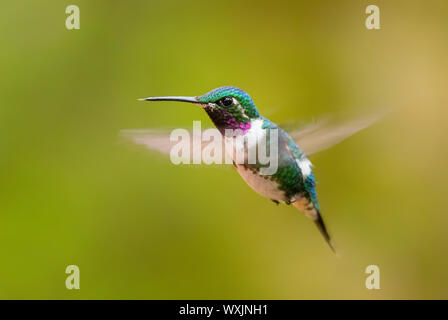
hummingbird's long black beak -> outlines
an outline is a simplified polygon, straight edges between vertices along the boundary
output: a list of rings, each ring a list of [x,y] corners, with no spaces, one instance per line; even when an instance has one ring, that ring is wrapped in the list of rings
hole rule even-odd
[[[161,97],[151,97],[139,99],[137,100],[142,101],[172,101],[185,102],[197,104],[204,104],[200,102],[199,102],[197,98],[196,97],[178,96],[165,96]]]

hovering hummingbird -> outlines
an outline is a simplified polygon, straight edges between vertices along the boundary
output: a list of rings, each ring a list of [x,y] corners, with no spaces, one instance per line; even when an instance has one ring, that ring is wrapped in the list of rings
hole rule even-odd
[[[324,123],[315,124],[289,134],[274,123],[259,114],[254,102],[249,94],[239,88],[231,86],[223,86],[215,89],[203,95],[194,97],[178,96],[148,97],[138,100],[147,101],[176,101],[190,103],[200,106],[208,115],[216,127],[223,135],[226,130],[231,129],[235,130],[239,129],[242,135],[265,135],[270,130],[276,129],[278,133],[278,169],[273,175],[263,175],[261,171],[262,164],[234,163],[237,171],[243,179],[254,191],[278,204],[280,203],[291,204],[314,222],[333,251],[335,251],[333,244],[322,217],[316,191],[316,184],[311,163],[307,156],[308,155],[327,148],[373,123],[378,117],[359,119],[349,122],[342,126],[330,126]],[[149,148],[169,154],[170,146],[169,134],[151,130],[124,130],[123,134],[139,144],[144,144]],[[258,144],[262,140],[256,140]],[[302,145],[301,149],[298,144]]]

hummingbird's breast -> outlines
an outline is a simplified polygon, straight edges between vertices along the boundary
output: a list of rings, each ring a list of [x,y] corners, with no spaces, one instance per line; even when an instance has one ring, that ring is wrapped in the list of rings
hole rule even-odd
[[[260,174],[260,172],[256,169],[248,167],[244,165],[236,165],[236,169],[244,181],[256,192],[264,197],[281,202],[290,202],[290,200],[286,195],[284,191],[280,189],[280,184],[269,176]]]
[[[226,143],[226,151],[232,155],[237,170],[245,182],[255,191],[261,195],[272,200],[280,201],[290,203],[315,193],[314,184],[314,178],[312,174],[311,163],[289,135],[275,124],[264,118],[261,117],[252,121],[250,128],[244,135],[245,139],[239,139],[242,137],[226,137],[226,139],[233,139],[231,144]],[[249,161],[249,154],[254,153],[258,155],[257,151],[264,148],[269,151],[270,158],[276,155],[276,160],[277,166],[274,171],[269,174],[263,174],[262,169],[266,167],[266,163],[260,163],[257,156],[255,163]],[[271,143],[277,143],[277,148],[271,148]],[[277,131],[276,135],[271,134],[273,130]],[[245,155],[242,162],[241,154]]]
[[[261,163],[258,152],[262,149],[269,149],[271,140],[266,136],[269,135],[266,129],[266,122],[264,118],[261,118],[251,121],[250,129],[246,131],[244,135],[229,137],[225,137],[226,141],[226,150],[233,158],[237,171],[246,183],[255,191],[261,195],[272,200],[285,202],[289,202],[290,199],[281,188],[279,181],[276,181],[275,176],[276,171],[269,175],[262,174],[261,168],[265,167],[265,163]],[[272,154],[271,156],[280,157]],[[255,156],[251,158],[250,155]]]

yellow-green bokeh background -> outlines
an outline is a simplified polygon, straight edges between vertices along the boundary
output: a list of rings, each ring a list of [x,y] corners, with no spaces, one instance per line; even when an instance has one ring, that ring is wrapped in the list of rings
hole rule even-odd
[[[332,298],[385,299],[448,298],[447,132],[447,1],[441,1],[111,1],[3,1],[0,12],[0,99],[0,298],[124,299],[327,299]],[[193,119],[210,123],[205,113],[195,107],[173,103],[145,104],[135,100],[148,95],[198,95],[220,85],[236,85],[251,93],[260,111],[278,124],[293,119],[307,121],[329,114],[355,114],[388,108],[395,110],[382,121],[329,150],[313,156],[322,211],[343,258],[335,258],[312,223],[290,206],[277,206],[253,192],[232,169],[175,166],[161,156],[122,144],[118,138],[119,129],[155,127],[191,127]],[[364,27],[365,9],[368,4],[377,4],[381,11],[381,30],[369,31]],[[81,30],[69,31],[65,28],[65,6],[76,3],[81,9]],[[81,291],[65,289],[65,267],[71,263],[81,267]],[[365,288],[365,268],[374,263],[381,269],[381,290],[370,291]]]

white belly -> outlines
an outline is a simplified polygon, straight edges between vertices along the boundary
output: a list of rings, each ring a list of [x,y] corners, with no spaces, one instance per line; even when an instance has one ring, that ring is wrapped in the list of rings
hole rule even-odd
[[[285,196],[284,192],[278,188],[278,182],[272,181],[269,177],[265,178],[266,176],[261,175],[257,173],[253,173],[251,170],[246,168],[242,165],[237,165],[236,168],[238,172],[246,183],[255,191],[259,194],[263,196],[272,200],[280,201],[284,201],[289,200]]]
[[[232,158],[236,166],[238,172],[246,183],[255,191],[259,194],[269,199],[279,201],[286,201],[291,200],[286,198],[284,192],[278,188],[278,183],[270,179],[270,176],[261,175],[246,168],[242,163],[247,163],[248,159],[248,153],[256,154],[257,146],[261,142],[264,147],[266,131],[262,129],[263,120],[259,119],[251,122],[251,127],[244,136],[248,140],[240,140],[234,137],[226,137],[226,151]],[[237,154],[244,155],[239,158]]]

